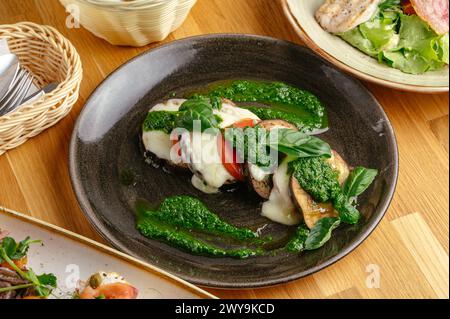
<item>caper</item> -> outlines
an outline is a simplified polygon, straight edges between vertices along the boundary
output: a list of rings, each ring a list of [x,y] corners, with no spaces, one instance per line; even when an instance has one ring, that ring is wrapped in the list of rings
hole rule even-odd
[[[89,285],[94,289],[98,288],[101,285],[102,281],[101,275],[97,273],[97,274],[92,275],[89,279]]]

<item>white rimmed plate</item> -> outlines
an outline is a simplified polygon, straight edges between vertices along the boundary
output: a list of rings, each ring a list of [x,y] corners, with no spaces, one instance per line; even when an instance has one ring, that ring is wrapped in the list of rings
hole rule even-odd
[[[139,299],[196,299],[200,298],[215,299],[215,296],[166,272],[111,248],[74,233],[27,216],[4,208],[0,207],[0,229],[9,231],[9,236],[22,241],[27,235],[34,239],[42,239],[43,245],[31,245],[28,256],[28,267],[32,268],[36,273],[54,273],[58,280],[58,287],[51,298],[70,298],[74,291],[74,285],[80,280],[87,280],[90,275],[99,271],[116,272],[122,275],[131,284],[139,289]]]
[[[317,10],[324,2],[324,0],[281,0],[286,15],[296,32],[304,42],[308,46],[320,55],[344,71],[364,80],[392,88],[402,90],[426,93],[445,92],[449,91],[449,68],[447,67],[441,70],[429,72],[419,75],[407,74],[383,64],[361,52],[338,37],[324,31],[315,19],[314,14]]]

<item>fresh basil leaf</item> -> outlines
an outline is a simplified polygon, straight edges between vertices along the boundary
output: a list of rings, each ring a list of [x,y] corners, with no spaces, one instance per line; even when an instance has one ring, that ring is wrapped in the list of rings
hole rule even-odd
[[[340,225],[340,219],[333,217],[325,217],[316,222],[316,223],[309,233],[308,237],[306,238],[305,245],[305,250],[314,250],[319,248],[323,246],[331,237],[332,231]]]
[[[222,99],[219,97],[215,96],[211,96],[210,98],[210,102],[213,109],[220,109],[222,105]]]
[[[185,101],[181,106],[179,110],[179,115],[175,122],[175,126],[179,128],[184,128],[192,132],[197,127],[194,127],[195,121],[198,121],[202,132],[210,128],[218,128],[220,122],[216,115],[213,113],[213,109],[211,104],[208,99],[203,99],[198,98]]]
[[[347,198],[343,193],[340,193],[336,195],[336,196],[333,200],[333,205],[335,209],[339,212],[339,216],[342,222],[349,224],[355,224],[359,221],[360,217],[360,212],[351,204]]]
[[[291,251],[289,252],[294,252],[298,253],[304,250],[305,246],[305,242],[310,232],[306,225],[302,224],[297,228],[296,232],[292,238],[288,243],[286,246],[286,250]]]
[[[371,185],[378,173],[377,169],[370,169],[362,167],[357,167],[352,170],[343,187],[343,193],[349,200],[351,197],[355,197],[361,194]]]
[[[317,157],[321,156],[331,158],[331,148],[329,144],[316,137],[308,135],[307,134],[289,129],[278,129],[269,132],[269,146],[287,155],[291,155],[299,158],[310,157]]]
[[[227,128],[224,133],[225,139],[233,146],[241,160],[242,159],[248,162],[263,168],[267,168],[277,164],[278,156],[277,152],[271,152],[267,145],[267,130],[260,128],[256,128],[249,127],[245,128]]]
[[[187,111],[191,109],[200,108],[212,110],[212,107],[208,99],[202,98],[194,98],[187,100],[184,102],[182,104],[179,108],[179,110],[180,112]]]

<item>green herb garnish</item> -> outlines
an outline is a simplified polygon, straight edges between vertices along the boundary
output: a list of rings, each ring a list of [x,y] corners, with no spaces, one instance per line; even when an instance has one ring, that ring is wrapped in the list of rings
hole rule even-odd
[[[28,281],[28,284],[18,285],[4,288],[0,288],[0,293],[7,292],[7,291],[23,289],[32,287],[39,297],[45,297],[49,296],[53,289],[56,288],[57,280],[53,274],[48,274],[36,275],[31,268],[26,270],[21,269],[15,264],[14,260],[19,260],[27,255],[30,243],[41,243],[41,240],[32,240],[28,237],[24,240],[18,243],[12,237],[6,237],[1,241],[0,250],[0,262],[5,262],[15,271],[16,271],[21,278]]]

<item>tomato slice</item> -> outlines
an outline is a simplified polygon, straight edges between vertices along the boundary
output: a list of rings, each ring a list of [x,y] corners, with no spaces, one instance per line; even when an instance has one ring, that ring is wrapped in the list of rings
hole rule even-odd
[[[411,0],[402,0],[401,5],[402,3],[402,8],[405,14],[408,15],[416,15],[415,9],[414,8],[410,1]]]
[[[28,261],[27,256],[22,257],[22,258],[17,260],[13,260],[14,264],[19,268],[21,269],[25,269],[26,266]],[[0,267],[9,268],[7,269],[16,270],[6,262],[2,262],[4,263],[0,263]]]
[[[256,120],[249,118],[245,118],[247,119],[243,119],[233,124],[233,127],[237,128],[254,127],[256,124]]]
[[[222,163],[225,168],[232,177],[239,181],[245,181],[242,166],[237,160],[238,158],[236,150],[226,141],[223,135],[219,134],[217,139],[219,151]]]
[[[177,139],[172,139],[172,144],[176,149],[178,156],[181,157],[182,155],[182,151],[179,143],[180,141],[179,142],[179,137],[175,138]]]
[[[243,182],[245,179],[243,172],[242,164],[238,163],[238,156],[236,151],[225,139],[221,133],[218,137],[218,142],[220,155],[222,163],[225,168],[229,173],[233,177],[237,180]],[[258,121],[250,118],[246,118],[234,123],[232,127],[237,128],[254,127]]]

